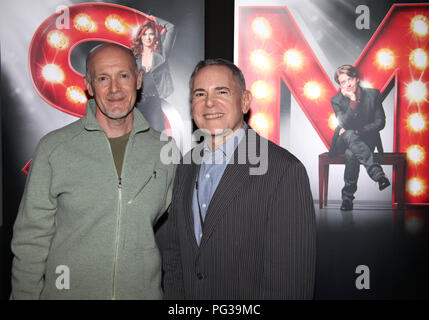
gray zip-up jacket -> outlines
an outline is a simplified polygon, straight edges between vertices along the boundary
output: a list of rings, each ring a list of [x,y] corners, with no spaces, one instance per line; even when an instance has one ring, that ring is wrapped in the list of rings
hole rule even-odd
[[[91,99],[87,104],[87,115],[74,123],[50,133],[41,139],[34,156],[15,224],[12,245],[14,256],[12,271],[12,299],[161,299],[161,260],[159,251],[154,239],[153,226],[170,205],[175,164],[164,165],[159,159],[162,147],[173,149],[173,157],[179,156],[173,142],[160,142],[160,134],[152,130],[139,111],[134,109],[134,125],[126,148],[121,179],[117,175],[108,139],[95,117],[96,103]]]

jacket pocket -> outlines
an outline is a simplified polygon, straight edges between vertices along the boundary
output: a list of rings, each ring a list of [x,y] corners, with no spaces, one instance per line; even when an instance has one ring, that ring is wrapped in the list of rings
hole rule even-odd
[[[165,212],[161,212],[165,206],[166,196],[168,186],[167,183],[167,172],[165,169],[155,168],[151,175],[143,180],[143,182],[134,195],[127,203],[127,211],[126,218],[127,222],[126,241],[128,247],[139,249],[147,249],[156,248],[153,227],[157,220]]]
[[[143,184],[142,186],[137,192],[128,202],[128,204],[132,204],[143,191],[145,188],[149,183],[152,179],[156,179],[157,172],[158,171],[154,170],[151,176],[148,178],[146,180]]]

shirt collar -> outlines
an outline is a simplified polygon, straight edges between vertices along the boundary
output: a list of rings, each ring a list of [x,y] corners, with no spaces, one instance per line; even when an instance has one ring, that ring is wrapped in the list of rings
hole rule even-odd
[[[95,116],[96,109],[97,107],[96,103],[94,99],[87,100],[86,111],[86,115],[83,119],[83,123],[85,128],[90,131],[96,130],[97,131],[103,131],[97,120]],[[145,131],[149,130],[149,125],[148,123],[141,113],[137,108],[133,108],[133,129],[132,131],[136,132]]]
[[[209,164],[217,164],[228,163],[238,145],[242,139],[245,135],[245,131],[247,130],[248,126],[245,122],[243,127],[237,130],[232,137],[231,137],[213,151],[209,148],[206,140],[204,140],[203,155],[202,162]]]

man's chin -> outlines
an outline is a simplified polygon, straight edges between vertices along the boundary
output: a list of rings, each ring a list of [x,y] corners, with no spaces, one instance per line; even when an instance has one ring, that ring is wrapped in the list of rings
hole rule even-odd
[[[120,112],[103,112],[104,115],[110,119],[115,120],[117,120],[125,118],[132,112],[132,108],[131,110]]]
[[[210,129],[212,130],[205,129],[201,129],[201,130],[205,135],[209,135],[213,137],[225,137],[229,135],[233,132],[231,129]]]

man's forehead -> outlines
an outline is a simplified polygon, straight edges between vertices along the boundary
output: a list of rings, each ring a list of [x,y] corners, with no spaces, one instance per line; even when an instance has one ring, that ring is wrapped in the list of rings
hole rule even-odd
[[[343,73],[339,75],[338,78],[339,79],[347,79],[351,78],[349,79],[354,79],[358,77],[355,77],[351,76],[346,73]]]
[[[227,67],[223,65],[209,65],[204,67],[197,72],[197,77],[199,74],[206,73],[214,73],[221,74],[227,76],[232,76],[232,71]]]
[[[217,87],[226,87],[228,88],[235,85],[236,81],[231,70],[227,67],[219,65],[215,65],[211,66],[207,66],[198,71],[194,79],[194,89],[197,89],[200,85],[204,86]]]
[[[100,48],[91,54],[89,60],[89,64],[93,66],[98,65],[108,64],[119,65],[119,64],[128,65],[135,67],[135,62],[133,56],[128,52],[126,48],[123,48],[119,46],[106,46]]]

